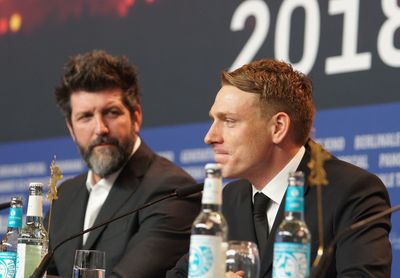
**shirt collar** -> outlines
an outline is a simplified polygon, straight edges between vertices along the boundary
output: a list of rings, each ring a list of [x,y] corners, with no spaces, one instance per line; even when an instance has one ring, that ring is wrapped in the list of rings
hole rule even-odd
[[[267,184],[262,188],[261,192],[270,198],[274,202],[280,205],[287,188],[288,184],[288,179],[289,173],[297,170],[303,157],[305,153],[305,148],[303,145],[296,154],[282,170]],[[252,188],[253,194],[253,202],[254,200],[254,196],[258,191],[253,184]]]
[[[93,184],[93,173],[91,169],[89,169],[86,181],[86,185],[87,189],[89,192],[91,191],[93,186],[105,187],[106,188],[110,189],[116,180],[120,173],[124,167],[121,167],[120,169],[106,177],[102,178],[97,184]],[[131,152],[130,159],[140,146],[141,145],[141,141],[140,137],[137,137],[137,139],[135,142],[132,153]]]

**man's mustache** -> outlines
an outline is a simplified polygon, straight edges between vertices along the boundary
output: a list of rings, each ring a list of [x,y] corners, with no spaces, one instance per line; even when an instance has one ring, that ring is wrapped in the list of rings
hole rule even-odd
[[[113,145],[117,147],[119,147],[119,143],[117,139],[110,137],[98,137],[92,142],[91,143],[88,148],[89,152],[91,152],[96,146],[104,144],[108,144]]]

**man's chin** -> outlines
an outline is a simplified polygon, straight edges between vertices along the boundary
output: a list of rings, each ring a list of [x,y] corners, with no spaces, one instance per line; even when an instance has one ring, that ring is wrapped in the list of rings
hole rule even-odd
[[[95,146],[92,150],[92,153],[99,154],[107,153],[108,154],[113,153],[111,152],[117,148],[115,145],[109,144],[101,144],[103,145],[99,145]]]
[[[230,166],[229,165],[230,160],[228,156],[227,155],[223,155],[217,154],[218,155],[214,155],[214,159],[216,163],[220,164],[222,168],[226,168]]]
[[[113,157],[102,155],[104,156],[100,156],[92,157],[88,165],[91,170],[97,175],[103,178],[117,171],[124,163],[125,162],[121,159],[117,160]]]
[[[241,175],[239,171],[233,167],[233,168],[228,166],[230,165],[222,164],[221,165],[221,173],[223,178],[226,179],[236,179],[241,178]]]
[[[226,167],[227,166],[219,162],[216,163],[220,164],[221,168],[221,174],[223,178],[230,178],[231,174],[229,169]]]

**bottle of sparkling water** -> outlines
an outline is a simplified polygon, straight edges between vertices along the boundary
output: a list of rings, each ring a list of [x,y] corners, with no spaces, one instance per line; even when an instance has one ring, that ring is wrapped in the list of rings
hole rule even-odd
[[[11,206],[8,219],[8,226],[7,231],[1,242],[0,261],[0,277],[5,278],[14,278],[16,274],[17,243],[17,241],[22,225],[22,201],[21,197],[11,197]]]
[[[292,277],[300,278],[304,277],[308,277],[310,272],[310,247],[311,235],[304,220],[304,173],[299,171],[298,172],[290,173],[288,180],[289,184],[286,195],[285,210],[285,217],[279,227],[277,232],[274,246],[273,263],[273,278]]]
[[[22,228],[19,238],[18,236],[17,259],[17,278],[30,277],[31,275],[39,264],[42,258],[48,252],[48,235],[43,224],[43,200],[42,195],[43,187],[43,183],[30,183],[29,188],[29,196],[26,220],[26,225]]]
[[[214,163],[210,163],[205,166],[206,176],[204,186],[202,201],[202,208],[200,213],[195,220],[192,227],[190,246],[189,269],[189,278],[203,278],[208,277],[213,278],[225,276],[225,264],[227,244],[227,235],[228,229],[226,221],[221,211],[222,201],[222,184],[221,169],[219,165]]]

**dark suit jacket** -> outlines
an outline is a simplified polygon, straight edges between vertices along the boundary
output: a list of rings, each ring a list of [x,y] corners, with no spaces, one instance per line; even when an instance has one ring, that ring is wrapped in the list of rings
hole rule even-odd
[[[329,244],[337,234],[355,222],[380,212],[390,207],[389,197],[386,188],[376,176],[346,162],[333,158],[325,163],[325,168],[329,184],[323,187],[324,231],[324,242],[325,246]],[[367,227],[345,237],[338,242],[336,252],[332,261],[329,265],[327,273],[324,277],[390,277],[391,265],[391,247],[388,237],[391,228],[390,217],[380,219]],[[244,240],[257,242],[254,227],[252,212],[252,188],[250,183],[244,180],[240,180],[228,184],[223,190],[223,213],[228,223],[229,233],[228,240]],[[309,172],[307,164],[311,158],[308,149],[298,169],[305,172],[306,184],[304,189],[305,199],[305,220],[312,235],[311,254],[311,264],[315,258],[319,243],[317,225],[317,211],[316,188],[308,186],[307,179]],[[284,216],[284,200],[280,207],[269,237],[266,249],[260,251],[262,259],[260,277],[272,277],[272,259],[274,239],[276,231]],[[168,273],[168,277],[185,277],[187,273],[187,257],[181,259],[173,270]]]
[[[181,199],[174,198],[166,200],[91,232],[84,246],[82,246],[82,237],[69,241],[56,250],[53,264],[47,273],[71,277],[75,249],[95,249],[105,251],[106,255],[106,276],[151,278],[158,277],[164,277],[166,270],[174,266],[177,260],[188,251],[191,225],[200,208],[200,200],[198,195],[191,198]],[[188,174],[165,159],[155,154],[142,142],[140,147],[123,169],[113,186],[94,224],[95,225],[173,192],[177,187],[196,183]],[[88,198],[88,192],[85,184],[87,173],[64,182],[59,188],[59,199],[54,202],[50,238],[50,249],[71,235],[78,233],[83,230],[84,217]]]

